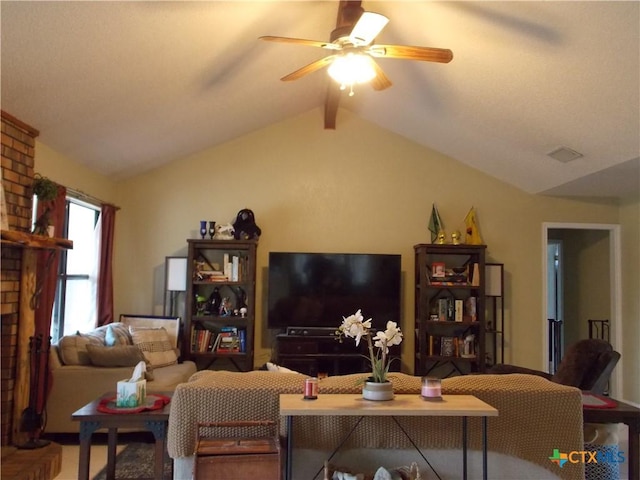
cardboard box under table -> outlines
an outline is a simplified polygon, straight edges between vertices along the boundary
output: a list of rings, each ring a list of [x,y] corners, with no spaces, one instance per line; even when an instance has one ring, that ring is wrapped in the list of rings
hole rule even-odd
[[[211,479],[240,480],[255,478],[263,480],[279,480],[281,476],[282,466],[281,462],[282,452],[275,422],[271,421],[245,421],[243,422],[214,422],[198,424],[195,456],[194,475],[195,480]],[[216,436],[216,430],[222,432],[226,429],[244,429],[239,431],[246,434],[260,430],[269,432],[269,434],[255,437],[249,435],[245,436],[221,437]]]

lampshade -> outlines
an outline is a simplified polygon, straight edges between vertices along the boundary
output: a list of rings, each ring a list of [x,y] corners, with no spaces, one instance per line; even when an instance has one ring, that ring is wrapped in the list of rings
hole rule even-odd
[[[376,76],[375,70],[372,64],[372,60],[367,54],[350,53],[338,57],[333,61],[328,70],[328,74],[342,86],[352,86],[357,83],[361,83],[368,82]]]
[[[504,279],[503,264],[495,264],[487,263],[485,266],[485,295],[493,297],[503,297],[503,285]]]
[[[354,45],[366,45],[370,44],[386,25],[389,21],[389,19],[383,15],[372,12],[364,12],[350,34],[349,39]]]
[[[187,261],[187,257],[166,257],[166,291],[186,291]]]

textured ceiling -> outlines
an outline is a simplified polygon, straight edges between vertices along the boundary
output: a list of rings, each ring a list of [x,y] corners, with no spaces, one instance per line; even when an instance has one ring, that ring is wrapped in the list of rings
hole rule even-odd
[[[39,130],[41,142],[101,173],[119,180],[323,105],[327,79],[323,70],[293,82],[279,82],[280,77],[326,54],[318,48],[258,41],[261,34],[327,40],[336,22],[338,1],[266,1],[254,2],[1,2],[1,108]],[[640,8],[639,2],[362,2],[363,7],[391,18],[377,42],[452,48],[455,57],[449,65],[387,59],[378,61],[394,85],[379,93],[366,86],[357,89],[355,97],[343,96],[339,105],[362,118],[450,156],[528,192],[560,195],[623,196],[638,193],[640,178]],[[580,151],[585,157],[563,164],[545,155],[561,145]]]

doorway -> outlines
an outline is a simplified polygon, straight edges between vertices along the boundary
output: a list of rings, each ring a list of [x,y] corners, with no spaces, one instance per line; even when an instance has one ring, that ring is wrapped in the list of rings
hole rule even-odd
[[[588,319],[599,318],[610,319],[611,331],[610,341],[614,349],[622,354],[621,307],[620,291],[621,277],[620,252],[620,230],[618,225],[598,224],[545,223],[543,227],[543,285],[544,317],[542,321],[543,345],[543,367],[546,371],[553,372],[553,365],[561,356],[565,346],[582,338],[588,338]],[[610,391],[614,397],[621,392],[622,368],[621,363],[613,372]],[[550,326],[560,327],[559,347],[554,348],[554,338],[550,334]],[[550,321],[551,317],[560,320],[560,324]]]

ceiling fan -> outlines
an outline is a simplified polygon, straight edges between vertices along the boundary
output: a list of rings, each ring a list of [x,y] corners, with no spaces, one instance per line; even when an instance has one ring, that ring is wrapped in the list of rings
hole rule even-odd
[[[260,36],[261,40],[296,44],[322,48],[333,52],[281,78],[282,81],[293,81],[328,65],[329,75],[337,81],[329,83],[325,105],[325,129],[335,129],[335,120],[341,91],[349,87],[350,95],[353,95],[353,84],[370,81],[374,90],[383,90],[393,85],[374,58],[389,58],[447,63],[453,59],[453,51],[446,49],[414,46],[375,44],[374,40],[390,20],[379,13],[365,12],[361,5],[361,1],[341,0],[338,12],[336,27],[331,33],[329,42],[277,36]]]

